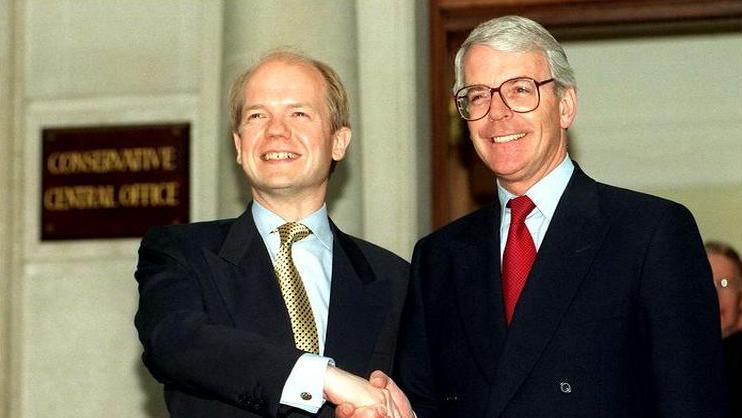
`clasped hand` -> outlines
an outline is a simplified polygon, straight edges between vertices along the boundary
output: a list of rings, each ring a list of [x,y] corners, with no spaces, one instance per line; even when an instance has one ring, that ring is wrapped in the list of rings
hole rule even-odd
[[[336,418],[414,418],[409,402],[404,394],[389,377],[380,371],[374,371],[368,381],[338,368],[329,366],[326,374],[324,390],[326,399],[337,406],[335,412]]]

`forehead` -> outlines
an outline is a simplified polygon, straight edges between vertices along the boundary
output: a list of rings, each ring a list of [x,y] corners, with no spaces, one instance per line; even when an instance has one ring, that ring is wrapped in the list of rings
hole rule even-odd
[[[255,104],[267,100],[279,100],[308,102],[312,104],[318,103],[322,100],[326,87],[324,79],[319,71],[311,65],[299,62],[289,62],[282,60],[272,60],[262,64],[253,71],[245,85],[244,90],[246,105]]]
[[[725,277],[729,278],[738,276],[741,272],[737,271],[735,263],[729,258],[721,254],[713,253],[708,253],[708,258],[712,268],[714,275],[718,277]]]
[[[512,78],[524,76],[539,80],[549,77],[550,73],[547,61],[543,54],[537,51],[527,52],[513,52],[497,50],[485,45],[472,45],[464,56],[463,66],[464,84],[482,84],[495,85]]]

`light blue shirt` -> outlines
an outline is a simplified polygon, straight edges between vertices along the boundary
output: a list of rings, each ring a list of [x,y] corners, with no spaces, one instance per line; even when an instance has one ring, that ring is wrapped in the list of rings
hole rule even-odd
[[[320,209],[299,221],[313,232],[305,238],[292,244],[292,258],[306,290],[316,323],[320,355],[324,352],[329,306],[332,274],[333,238],[325,204]],[[324,402],[323,394],[324,376],[328,363],[334,364],[331,358],[305,353],[298,360],[291,372],[284,386],[280,403],[302,409],[315,414]],[[276,229],[287,221],[253,200],[252,214],[256,227],[274,263],[280,246],[280,237]],[[312,395],[311,400],[306,400],[300,395],[305,392]]]
[[[564,160],[553,170],[527,190],[525,194],[533,201],[536,206],[526,218],[525,223],[532,237],[537,250],[539,249],[553,216],[559,201],[566,188],[574,170],[574,164],[567,154]],[[518,196],[511,193],[502,187],[498,180],[497,184],[498,198],[501,206],[500,233],[500,257],[501,261],[507,239],[511,216],[511,211],[506,205],[509,200]]]

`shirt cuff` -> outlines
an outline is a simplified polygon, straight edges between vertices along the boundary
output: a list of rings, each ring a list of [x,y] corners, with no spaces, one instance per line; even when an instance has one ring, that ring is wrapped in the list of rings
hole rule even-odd
[[[317,413],[325,402],[323,392],[325,375],[328,364],[334,365],[334,361],[330,358],[308,353],[304,353],[298,359],[290,373],[284,386],[280,400],[281,404],[301,409],[311,413]]]

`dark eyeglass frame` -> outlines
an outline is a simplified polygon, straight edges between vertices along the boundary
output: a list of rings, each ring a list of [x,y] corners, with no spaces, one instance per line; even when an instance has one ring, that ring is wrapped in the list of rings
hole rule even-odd
[[[517,113],[528,113],[537,109],[540,104],[540,86],[556,81],[553,77],[542,81],[538,81],[529,77],[516,77],[504,81],[497,87],[492,87],[482,84],[469,85],[461,88],[453,95],[457,110],[462,118],[468,121],[476,121],[485,117],[490,113],[493,94],[497,92],[505,106],[511,111]],[[503,96],[501,92],[501,88],[505,84],[515,80],[530,80],[536,85],[537,102],[534,108],[526,111],[520,111],[512,109]],[[464,116],[464,114],[461,108],[459,95],[463,90],[472,88],[473,87],[484,87],[490,90],[490,102],[487,111],[480,117],[471,119]]]

